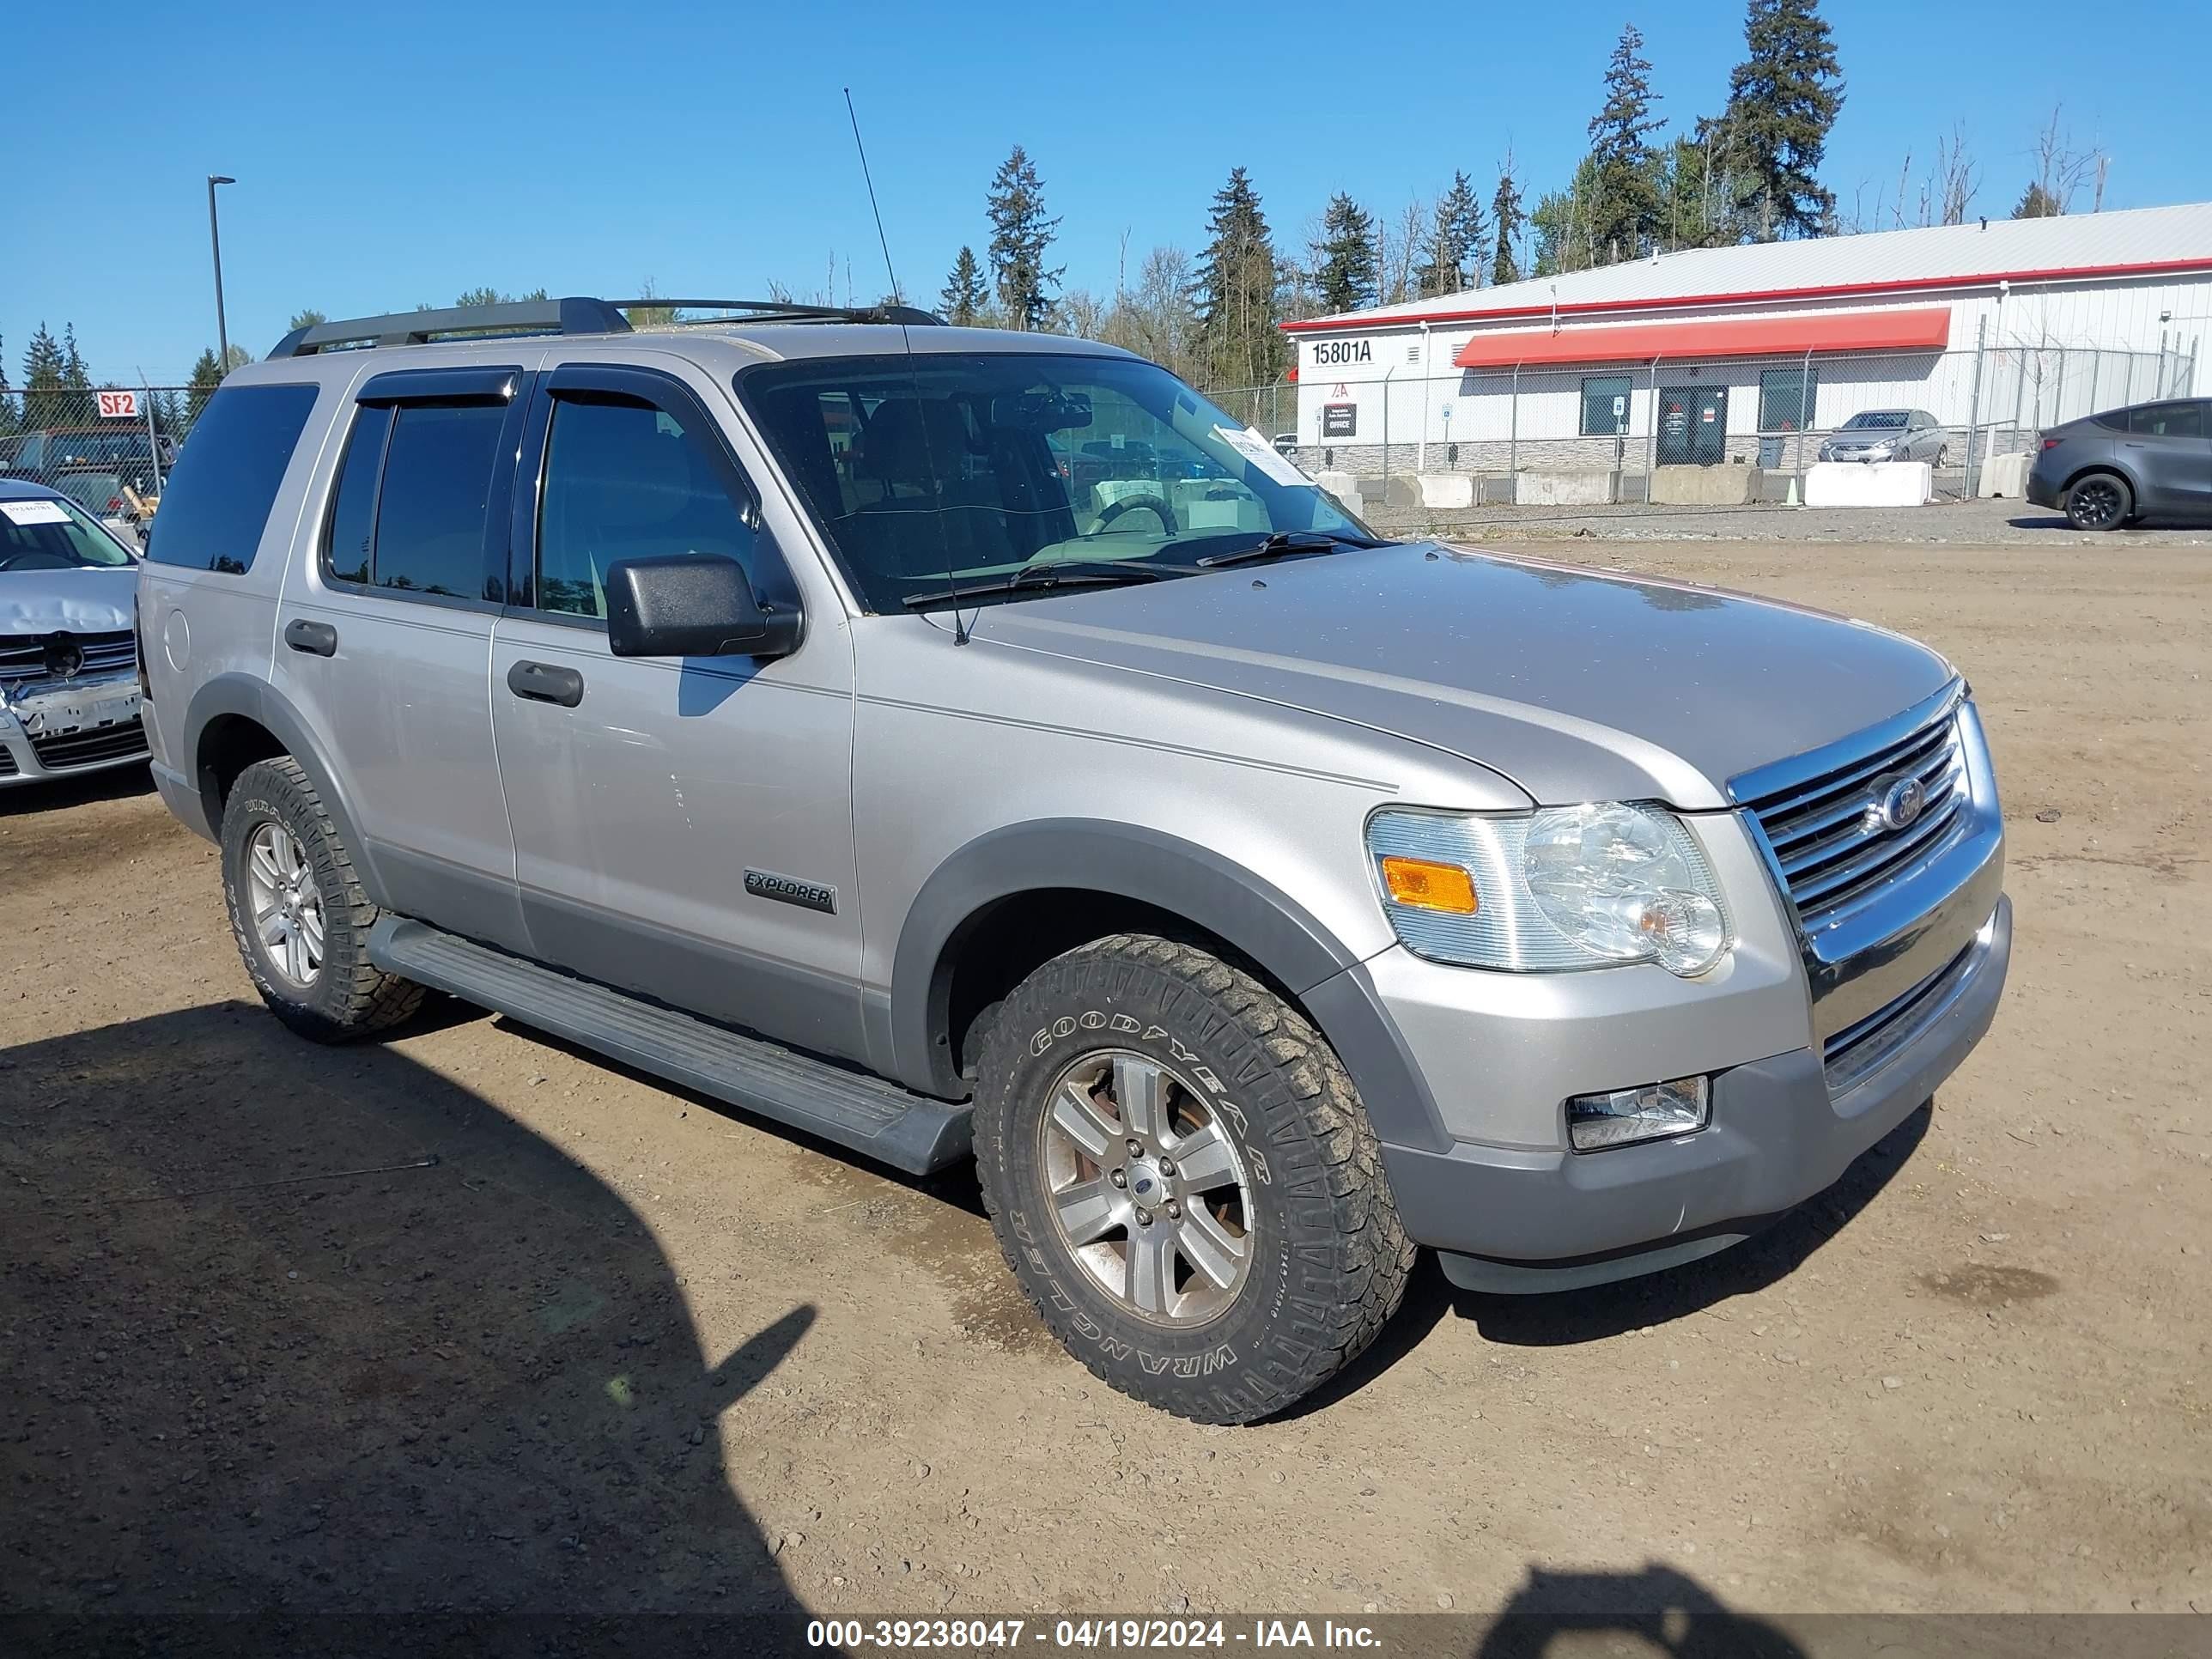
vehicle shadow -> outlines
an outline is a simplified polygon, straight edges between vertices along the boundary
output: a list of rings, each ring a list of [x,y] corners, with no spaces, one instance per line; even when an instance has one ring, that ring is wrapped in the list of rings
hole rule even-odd
[[[1792,1273],[1862,1211],[1898,1172],[1926,1133],[1932,1118],[1933,1102],[1925,1103],[1852,1164],[1837,1183],[1741,1243],[1687,1265],[1610,1284],[1553,1294],[1492,1295],[1462,1291],[1447,1281],[1432,1255],[1424,1252],[1401,1310],[1367,1352],[1286,1415],[1297,1418],[1352,1395],[1407,1356],[1449,1313],[1471,1319],[1486,1340],[1517,1346],[1552,1346],[1593,1341],[1690,1316],[1733,1297],[1761,1291]]]
[[[684,1612],[742,1620],[741,1650],[799,1649],[805,1617],[765,1534],[732,1491],[728,1455],[769,1456],[722,1419],[805,1338],[816,1310],[794,1304],[725,1356],[702,1352],[684,1287],[644,1221],[592,1173],[477,1097],[390,1048],[318,1049],[289,1036],[257,1006],[222,1001],[0,1051],[0,1615],[32,1646],[87,1651],[113,1620],[159,1627],[162,1651],[224,1647],[216,1614],[325,1620],[299,1650],[404,1650],[406,1618],[533,1616],[558,1647],[561,1618]]]
[[[1803,1659],[1805,1650],[1778,1626],[1732,1610],[1695,1578],[1664,1564],[1650,1563],[1639,1572],[1558,1571],[1534,1567],[1485,1632],[1473,1659],[1568,1659],[1568,1656],[1595,1653],[1641,1652],[1672,1656],[1674,1659]]]
[[[125,799],[153,793],[155,787],[150,769],[145,763],[117,766],[74,776],[66,775],[30,782],[13,783],[0,790],[0,817],[62,810],[94,802]]]

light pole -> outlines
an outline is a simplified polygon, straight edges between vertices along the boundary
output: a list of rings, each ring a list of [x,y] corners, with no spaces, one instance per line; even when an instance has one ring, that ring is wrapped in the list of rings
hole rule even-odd
[[[218,327],[218,380],[228,373],[228,345],[216,197],[216,186],[236,183],[235,179],[222,175],[209,175],[207,179],[209,211]]]

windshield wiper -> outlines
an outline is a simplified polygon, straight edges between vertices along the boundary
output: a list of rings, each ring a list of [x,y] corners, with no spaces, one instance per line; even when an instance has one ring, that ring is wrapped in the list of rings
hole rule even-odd
[[[1242,549],[1203,557],[1195,562],[1199,568],[1214,568],[1279,557],[1334,552],[1340,547],[1370,548],[1389,544],[1385,542],[1367,537],[1334,532],[1297,531],[1274,532],[1258,544]]]
[[[1188,572],[1109,560],[1062,560],[1024,566],[1007,577],[907,596],[901,603],[910,610],[940,604],[959,604],[973,599],[1006,596],[1030,587],[1047,589],[1061,586],[1115,586],[1155,581]]]

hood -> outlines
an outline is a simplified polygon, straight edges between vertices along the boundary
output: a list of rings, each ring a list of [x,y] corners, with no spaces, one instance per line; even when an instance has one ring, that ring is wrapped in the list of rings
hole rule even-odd
[[[1897,714],[1943,687],[1954,672],[1936,652],[1888,630],[1811,610],[1683,584],[1627,577],[1431,543],[1357,550],[1123,588],[1075,592],[981,610],[973,633],[985,641],[1158,675],[1336,718],[1443,750],[1506,775],[1541,805],[1612,799],[1659,799],[1688,810],[1724,807],[1729,778],[1833,741]]]
[[[134,626],[137,566],[127,566],[0,572],[0,635],[112,632]]]

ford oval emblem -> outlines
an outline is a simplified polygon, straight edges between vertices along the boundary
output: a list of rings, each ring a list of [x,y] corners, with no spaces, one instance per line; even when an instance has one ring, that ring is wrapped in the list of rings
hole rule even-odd
[[[1919,818],[1926,802],[1926,787],[1917,777],[1908,776],[1893,781],[1875,798],[1869,817],[1873,820],[1868,828],[1895,832],[1907,829]]]

